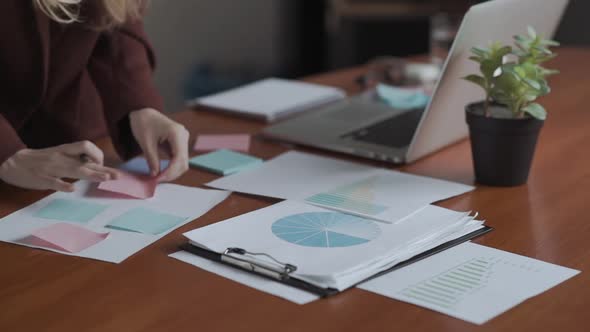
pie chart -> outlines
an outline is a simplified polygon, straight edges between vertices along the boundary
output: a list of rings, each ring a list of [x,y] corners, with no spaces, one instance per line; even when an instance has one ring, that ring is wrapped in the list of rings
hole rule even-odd
[[[272,224],[271,229],[274,235],[283,240],[293,244],[309,247],[332,248],[350,247],[367,243],[378,237],[381,233],[379,226],[373,221],[364,218],[336,212],[310,212],[287,216],[276,221]]]

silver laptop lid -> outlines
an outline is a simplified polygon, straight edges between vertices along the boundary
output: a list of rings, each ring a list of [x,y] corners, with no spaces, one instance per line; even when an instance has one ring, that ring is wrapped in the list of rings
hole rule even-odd
[[[526,32],[528,26],[534,27],[538,33],[548,37],[553,36],[570,0],[495,0],[474,6],[467,13],[463,21],[430,104],[422,118],[411,144],[406,157],[406,162],[412,162],[420,158],[462,139],[468,135],[468,129],[465,120],[464,109],[467,104],[483,99],[483,92],[477,87],[461,79],[478,71],[477,64],[469,60],[471,46],[486,46],[490,43],[496,41],[512,45],[514,35]]]

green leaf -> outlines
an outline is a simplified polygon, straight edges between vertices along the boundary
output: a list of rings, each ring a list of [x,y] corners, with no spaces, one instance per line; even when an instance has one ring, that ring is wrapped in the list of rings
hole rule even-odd
[[[486,79],[491,80],[494,76],[494,74],[499,67],[501,66],[501,61],[499,64],[497,61],[491,60],[485,60],[481,62],[480,69]]]
[[[515,73],[521,78],[525,78],[527,76],[527,72],[526,71],[523,67],[517,66],[518,67],[514,67],[514,73]]]
[[[511,84],[510,88],[506,86],[500,88],[506,91],[510,91],[510,89],[515,89],[517,88],[521,79],[520,75],[516,71],[517,65],[508,63],[502,66],[502,75],[497,79],[496,84],[504,85]]]
[[[541,84],[538,82],[532,79],[528,78],[524,78],[524,82],[526,83],[532,88],[536,90],[541,90]]]
[[[561,44],[559,42],[552,40],[542,40],[541,43],[541,45],[545,46],[554,47],[559,47]]]
[[[526,107],[521,110],[528,114],[537,119],[542,120],[546,120],[547,116],[547,112],[543,106],[537,103],[531,103]]]
[[[553,70],[542,68],[541,67],[540,73],[543,77],[548,76],[559,74],[561,72],[558,70]]]
[[[512,53],[518,57],[524,57],[528,55],[527,53],[520,49],[517,49],[512,52]]]
[[[539,96],[543,96],[549,94],[551,91],[551,89],[548,84],[546,80],[542,79],[538,81],[540,85],[539,94]]]
[[[517,43],[516,45],[518,49],[521,52],[525,55],[528,55],[529,51],[529,47],[522,44]]]
[[[483,58],[476,56],[473,56],[469,57],[469,59],[475,62],[480,63],[483,61]]]
[[[539,72],[539,66],[536,65],[531,63],[525,62],[527,63],[520,64],[518,67],[522,69],[524,71],[524,75],[521,76],[524,77],[534,79],[539,79],[541,78]]]
[[[538,58],[538,63],[541,63],[549,61],[557,57],[557,54],[553,53],[555,54],[553,54]]]
[[[528,26],[528,28],[527,28],[529,36],[533,39],[536,39],[538,36],[536,31],[532,26]]]
[[[509,72],[505,72],[501,75],[495,79],[495,84],[492,93],[492,97],[495,101],[501,99],[502,101],[507,100],[511,100],[513,95],[520,88],[521,84],[519,81],[518,76]]]
[[[510,46],[505,46],[497,50],[497,56],[503,57],[511,53],[512,53],[512,47]]]
[[[486,81],[484,77],[477,75],[471,75],[464,77],[464,79],[477,85],[481,87],[485,90],[487,90]]]
[[[478,47],[473,47],[471,50],[471,52],[481,57],[486,58],[489,53],[489,50]]]
[[[532,48],[541,53],[546,55],[550,55],[554,53],[550,50],[542,46],[536,46]]]
[[[522,42],[520,43],[527,41],[528,39],[529,38],[519,35],[515,35],[514,38],[517,42]]]

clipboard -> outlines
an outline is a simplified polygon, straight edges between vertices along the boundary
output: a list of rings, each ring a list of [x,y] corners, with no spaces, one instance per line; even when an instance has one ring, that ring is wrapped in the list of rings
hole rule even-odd
[[[216,252],[196,246],[190,243],[186,243],[180,246],[182,250],[209,260],[213,261],[275,281],[319,296],[323,298],[335,295],[355,286],[388,273],[395,270],[409,265],[453,247],[488,233],[494,229],[487,225],[480,229],[456,239],[447,242],[443,244],[419,254],[390,268],[380,272],[355,284],[348,288],[343,290],[339,290],[332,288],[323,288],[297,278],[290,275],[296,271],[297,267],[291,264],[280,262],[268,254],[264,253],[252,253],[240,248],[228,248],[222,253]],[[257,258],[263,255],[268,260],[261,260]]]

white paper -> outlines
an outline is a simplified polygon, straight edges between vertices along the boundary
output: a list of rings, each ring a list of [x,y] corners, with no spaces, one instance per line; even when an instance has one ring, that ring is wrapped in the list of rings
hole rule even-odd
[[[254,274],[239,270],[183,251],[180,251],[169,256],[207,271],[218,275],[250,287],[276,296],[301,305],[306,304],[319,299],[319,296],[313,294],[275,281],[263,278]]]
[[[272,78],[259,81],[234,89],[209,96],[203,97],[190,102],[189,105],[200,105],[243,113],[249,115],[261,116],[270,121],[282,116],[314,107],[326,103],[344,98],[346,94],[341,90],[336,88],[303,82]]]
[[[174,230],[196,219],[224,200],[231,193],[217,190],[207,190],[171,184],[161,184],[157,187],[155,197],[145,200],[131,199],[122,197],[116,198],[111,194],[96,190],[96,185],[85,181],[80,181],[75,184],[76,190],[72,193],[55,193],[0,220],[0,241],[35,247],[19,242],[37,229],[64,221],[36,218],[34,214],[55,199],[65,199],[102,204],[109,207],[86,224],[72,222],[72,224],[84,227],[90,230],[101,233],[110,232],[108,238],[76,254],[42,248],[63,254],[88,258],[115,263],[119,263]],[[159,212],[186,218],[185,221],[163,233],[156,235],[117,230],[105,227],[110,221],[135,207],[144,207]]]
[[[465,243],[403,268],[392,272],[358,286],[362,289],[395,299],[431,309],[476,324],[482,324],[526,300],[543,292],[576,275],[579,271],[551,264],[499,250],[471,243]]]
[[[386,222],[397,222],[432,203],[471,191],[474,187],[462,184],[404,173],[303,153],[292,151],[266,162],[260,167],[216,180],[207,184],[211,187],[263,196],[304,201],[316,205]]]
[[[454,233],[461,233],[472,219],[465,219],[465,214],[434,206],[429,206],[399,224],[385,224],[346,215],[296,201],[286,201],[233,218],[197,229],[183,234],[193,243],[219,253],[230,247],[242,248],[251,252],[268,253],[280,261],[298,266],[294,276],[314,283],[319,286],[344,289],[392,265],[414,256],[425,248]]]

